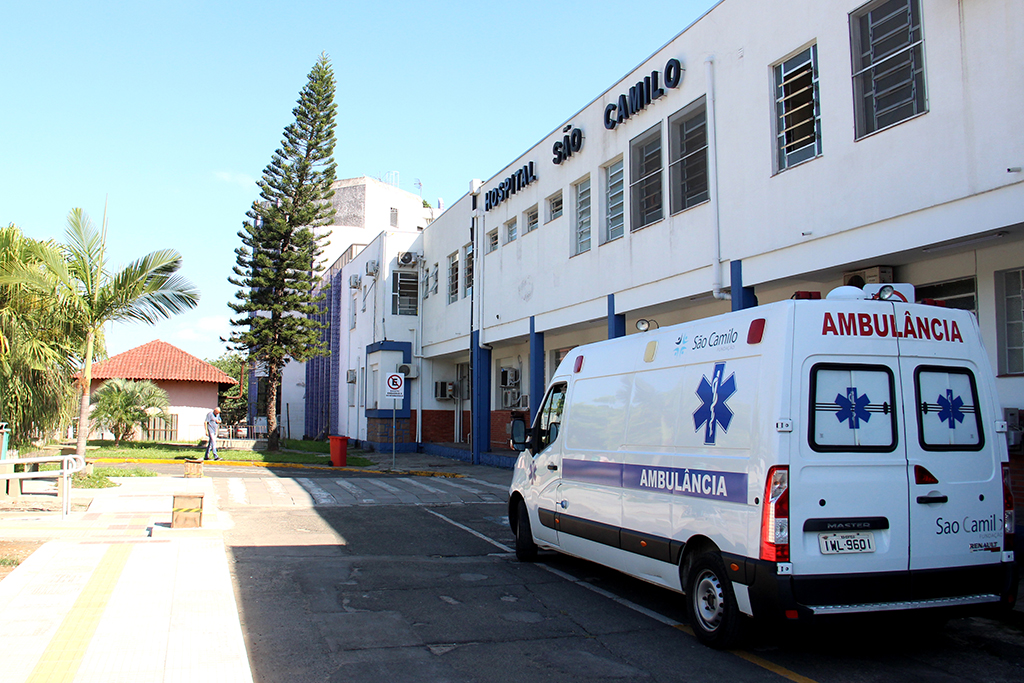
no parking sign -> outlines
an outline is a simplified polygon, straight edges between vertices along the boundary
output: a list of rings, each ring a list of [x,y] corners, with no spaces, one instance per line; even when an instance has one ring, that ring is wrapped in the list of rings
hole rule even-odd
[[[404,399],[405,395],[405,378],[404,374],[398,373],[391,373],[386,376],[384,395],[384,399]]]

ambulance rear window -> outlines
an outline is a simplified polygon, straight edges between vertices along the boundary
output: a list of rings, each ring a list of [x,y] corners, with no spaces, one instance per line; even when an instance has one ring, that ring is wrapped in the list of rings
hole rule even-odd
[[[895,394],[892,370],[888,366],[821,363],[812,367],[810,381],[809,441],[813,450],[823,452],[889,452],[895,449],[897,442],[897,424],[895,412]]]
[[[915,371],[915,385],[918,420],[918,431],[921,448],[932,451],[977,451],[984,447],[984,436],[981,424],[977,389],[973,373],[969,369],[937,366],[919,366]]]

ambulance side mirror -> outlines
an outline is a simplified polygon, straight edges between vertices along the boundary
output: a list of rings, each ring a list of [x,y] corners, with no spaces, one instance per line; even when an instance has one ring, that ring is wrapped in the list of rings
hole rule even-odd
[[[522,451],[526,449],[527,445],[527,428],[525,420],[521,418],[514,418],[511,423],[511,436],[509,444],[512,449],[516,451]]]

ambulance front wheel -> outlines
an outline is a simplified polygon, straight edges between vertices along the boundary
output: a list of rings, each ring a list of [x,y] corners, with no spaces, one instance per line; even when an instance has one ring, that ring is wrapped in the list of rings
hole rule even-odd
[[[517,508],[516,538],[515,549],[517,559],[526,562],[530,562],[536,559],[538,548],[534,542],[527,508],[524,500],[519,500]]]
[[[723,561],[718,553],[706,553],[696,558],[690,567],[686,581],[686,599],[688,616],[695,636],[701,643],[717,649],[728,648],[740,638],[744,617],[739,611],[731,584],[727,578]]]

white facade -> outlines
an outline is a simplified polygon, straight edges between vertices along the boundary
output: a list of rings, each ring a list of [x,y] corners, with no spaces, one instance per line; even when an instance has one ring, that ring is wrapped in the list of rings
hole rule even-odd
[[[729,290],[731,261],[742,260],[743,286],[753,287],[761,303],[788,298],[797,290],[827,291],[843,282],[843,272],[877,265],[895,267],[895,279],[920,286],[973,277],[976,310],[994,367],[1009,375],[1000,354],[1000,271],[1023,268],[1024,146],[1017,115],[1024,103],[1024,84],[1011,67],[1024,59],[1024,4],[1010,0],[975,4],[920,0],[926,109],[870,134],[856,135],[850,14],[879,5],[855,0],[804,1],[725,0],[481,187],[475,212],[467,196],[447,210],[423,233],[426,260],[440,262],[469,243],[464,226],[477,220],[476,319],[483,343],[493,346],[493,373],[510,359],[526,358],[531,316],[548,352],[605,337],[609,294],[631,332],[635,319],[654,317],[662,326],[726,311],[731,304],[711,297],[716,280]],[[774,75],[776,65],[815,46],[821,152],[781,171],[777,162]],[[670,118],[704,104],[707,114],[710,199],[678,212],[671,211]],[[469,356],[468,298],[450,304],[440,298],[424,301],[424,353],[444,365]],[[629,170],[639,153],[630,143],[651,131],[660,131],[662,218],[636,229]],[[665,93],[609,131],[604,122],[607,107],[656,70]],[[621,237],[607,239],[607,171],[617,160],[624,160],[624,227]],[[486,194],[530,162],[537,178],[487,211]],[[590,247],[576,249],[577,186],[590,180]],[[583,130],[583,147],[559,164],[552,163],[554,143],[563,139],[565,127]],[[1000,397],[1006,405],[1024,405],[1024,377],[1000,377]],[[677,88],[665,87],[666,65],[676,58],[685,70]],[[563,215],[549,220],[548,201],[561,192]],[[539,210],[539,228],[524,235],[527,211]],[[515,219],[517,236],[510,242],[505,231]],[[498,247],[489,253],[489,238],[496,230]],[[722,252],[716,259],[716,231]]]

